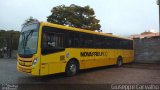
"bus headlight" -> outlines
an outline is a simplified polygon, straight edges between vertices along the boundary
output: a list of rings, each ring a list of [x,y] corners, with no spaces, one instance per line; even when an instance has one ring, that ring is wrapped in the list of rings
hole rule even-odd
[[[38,57],[37,59],[36,57],[32,63],[32,66],[36,66],[35,65],[38,61]]]

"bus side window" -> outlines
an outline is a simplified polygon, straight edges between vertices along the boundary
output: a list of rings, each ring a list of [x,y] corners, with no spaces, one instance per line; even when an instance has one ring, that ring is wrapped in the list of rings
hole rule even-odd
[[[73,31],[69,31],[68,34],[69,39],[68,37],[68,43],[69,47],[74,47],[74,32]]]
[[[62,33],[57,33],[53,31],[55,30],[50,30],[50,28],[42,28],[46,30],[43,30],[42,39],[42,54],[48,54],[58,52],[64,50],[64,34]],[[51,29],[53,29],[52,27]]]
[[[47,38],[46,33],[43,33],[42,40],[43,40],[42,43],[42,47],[45,48],[47,47],[47,40],[46,42]]]
[[[84,39],[85,41],[84,37],[84,33],[80,33],[79,36],[79,46],[80,48],[84,48],[85,46],[85,44]]]
[[[74,34],[74,47],[79,47],[79,34],[80,33],[76,32]]]

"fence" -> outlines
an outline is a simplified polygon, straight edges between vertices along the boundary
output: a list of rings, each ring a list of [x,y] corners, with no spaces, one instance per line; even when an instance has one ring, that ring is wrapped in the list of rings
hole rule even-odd
[[[135,56],[135,62],[151,63],[155,63],[160,62],[160,37],[158,36],[149,38],[138,39],[134,39]]]

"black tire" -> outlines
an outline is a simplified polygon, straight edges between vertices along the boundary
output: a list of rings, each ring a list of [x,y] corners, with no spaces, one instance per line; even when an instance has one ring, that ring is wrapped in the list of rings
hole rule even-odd
[[[65,72],[66,76],[70,76],[68,77],[76,75],[78,71],[79,67],[78,68],[78,63],[76,61],[72,60],[68,62],[66,67]]]
[[[120,67],[123,65],[123,61],[122,57],[118,57],[117,60],[117,66]]]

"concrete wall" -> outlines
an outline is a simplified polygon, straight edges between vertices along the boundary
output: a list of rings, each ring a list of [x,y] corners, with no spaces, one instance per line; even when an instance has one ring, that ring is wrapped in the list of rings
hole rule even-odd
[[[153,37],[151,38],[136,39],[134,39],[135,56],[135,62],[151,63],[155,63],[160,62],[160,37]]]

